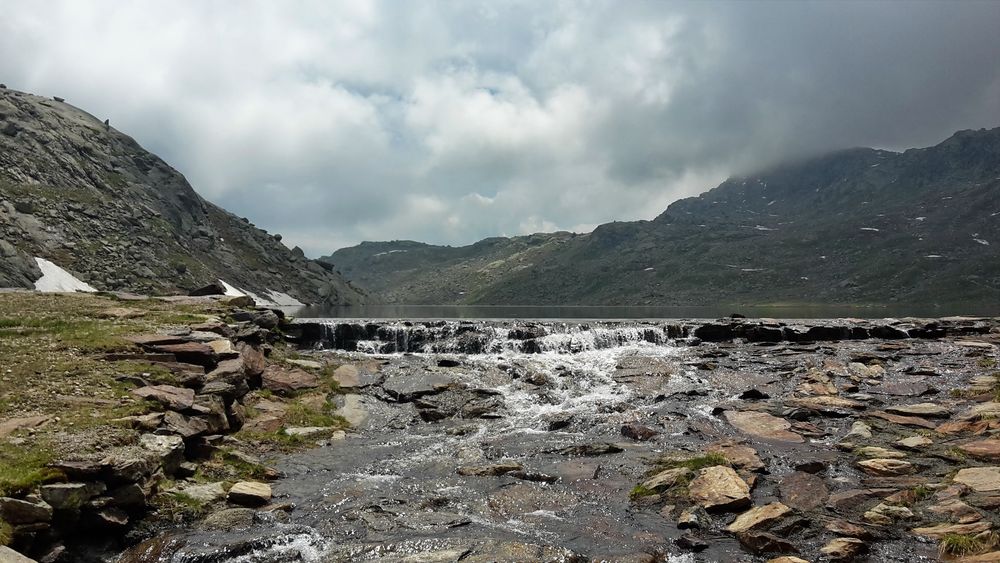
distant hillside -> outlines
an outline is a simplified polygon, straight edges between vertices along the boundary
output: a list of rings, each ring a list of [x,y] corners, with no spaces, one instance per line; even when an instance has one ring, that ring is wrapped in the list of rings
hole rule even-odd
[[[222,279],[233,285],[267,298],[274,292],[286,293],[306,303],[352,303],[363,297],[328,266],[305,258],[300,249],[288,250],[279,239],[199,197],[180,173],[115,129],[65,102],[0,88],[0,257],[0,287],[31,287],[41,275],[33,257],[48,259],[98,289],[153,293],[183,292]]]
[[[490,239],[460,249],[409,242],[364,243],[323,258],[381,302],[413,304],[626,304],[793,303],[995,302],[1000,296],[1000,128],[991,130],[961,131],[934,147],[896,152],[863,148],[846,150],[779,166],[750,176],[730,179],[702,195],[677,201],[653,221],[618,222],[601,225],[588,235],[559,234]]]

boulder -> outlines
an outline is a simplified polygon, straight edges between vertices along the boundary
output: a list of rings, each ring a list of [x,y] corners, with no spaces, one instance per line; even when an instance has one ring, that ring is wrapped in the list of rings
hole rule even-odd
[[[277,313],[271,310],[260,310],[252,315],[250,322],[257,326],[266,330],[271,330],[277,327],[281,320]]]
[[[832,561],[848,561],[852,560],[867,550],[867,546],[864,541],[856,538],[837,538],[832,540],[819,550],[819,551]]]
[[[220,296],[225,295],[227,290],[221,282],[214,282],[207,285],[190,291],[188,295],[191,296]]]
[[[140,445],[146,450],[154,454],[165,474],[170,475],[174,474],[184,459],[185,446],[181,437],[173,435],[144,434],[140,436]]]
[[[141,398],[155,401],[172,410],[180,411],[188,409],[193,405],[195,397],[195,392],[191,389],[176,387],[169,385],[156,385],[141,387],[133,390],[132,394]]]
[[[168,431],[178,435],[184,439],[188,439],[209,432],[209,424],[203,418],[193,416],[189,417],[173,411],[168,411],[164,416],[163,422],[164,428]]]
[[[711,512],[739,511],[750,506],[749,487],[732,468],[724,466],[712,466],[700,470],[697,475],[689,485],[689,496],[693,502]]]
[[[658,493],[665,491],[680,483],[686,482],[693,472],[687,468],[682,467],[664,470],[658,473],[642,483],[641,487],[646,490]]]
[[[739,515],[726,529],[729,532],[738,534],[740,533],[758,531],[768,529],[783,518],[792,513],[792,509],[785,505],[779,502],[774,502],[763,506],[755,507]]]
[[[228,499],[230,503],[251,507],[266,505],[271,499],[271,487],[267,484],[258,482],[242,481],[233,485],[228,492]]]
[[[753,411],[725,411],[724,415],[727,421],[742,432],[764,439],[801,443],[805,440],[800,435],[790,431],[791,423],[783,419],[765,413]]]
[[[293,369],[285,369],[278,366],[269,366],[264,370],[262,381],[262,386],[266,389],[279,394],[290,394],[302,390],[315,388],[319,386],[319,381],[316,376],[303,370],[297,368]]]
[[[13,525],[32,524],[40,522],[47,522],[51,521],[54,508],[44,501],[32,502],[26,500],[4,497],[0,497],[0,520]]]
[[[250,378],[257,378],[261,377],[266,367],[266,359],[262,350],[255,346],[245,343],[238,344],[238,346],[245,369],[246,376]]]
[[[193,484],[173,488],[163,492],[176,495],[180,494],[203,503],[211,503],[226,498],[227,493],[222,482],[213,482],[215,483]]]
[[[1000,467],[993,466],[991,467],[978,467],[961,469],[954,478],[954,482],[965,485],[977,493],[1000,491]]]
[[[232,531],[238,529],[248,528],[254,524],[256,517],[256,511],[248,508],[230,508],[214,512],[206,517],[199,526],[202,529],[208,531]]]
[[[871,509],[865,512],[863,516],[864,520],[875,524],[884,525],[890,525],[897,521],[913,520],[915,516],[909,508],[885,503],[880,503]]]

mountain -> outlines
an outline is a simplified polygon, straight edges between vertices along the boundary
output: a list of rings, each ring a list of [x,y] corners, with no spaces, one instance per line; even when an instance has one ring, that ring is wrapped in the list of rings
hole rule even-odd
[[[0,287],[32,287],[42,274],[36,257],[46,259],[97,289],[158,294],[184,292],[221,280],[241,289],[277,301],[283,293],[306,303],[356,303],[364,297],[326,264],[306,259],[300,248],[290,250],[275,236],[200,198],[181,174],[139,145],[133,139],[58,98],[49,99],[5,88],[0,89],[0,257]]]
[[[748,176],[731,178],[700,196],[678,200],[652,221],[604,223],[588,234],[560,233],[490,239],[459,248],[426,245],[408,241],[366,242],[322,258],[371,293],[373,301],[408,304],[640,305],[818,303],[919,303],[996,302],[1000,297],[1000,130],[961,131],[934,147],[896,152],[865,148],[850,149],[783,164]]]

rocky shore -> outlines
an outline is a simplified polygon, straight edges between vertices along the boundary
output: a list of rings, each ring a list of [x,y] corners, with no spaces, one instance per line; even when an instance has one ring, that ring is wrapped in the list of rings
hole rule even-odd
[[[732,318],[713,321],[550,323],[504,322],[288,322],[273,311],[248,308],[246,303],[134,305],[112,301],[91,305],[88,314],[133,308],[145,314],[113,329],[129,347],[100,353],[101,364],[118,368],[139,362],[144,372],[117,375],[118,402],[143,408],[101,422],[98,428],[120,445],[78,448],[36,467],[44,477],[16,490],[6,482],[1,506],[15,547],[40,561],[99,559],[128,548],[119,561],[496,561],[871,561],[1000,561],[997,509],[1000,505],[1000,322],[987,318],[785,321]],[[20,415],[19,429],[2,437],[26,446],[68,421],[26,422]],[[186,322],[163,323],[163,306],[174,316],[183,305]]]

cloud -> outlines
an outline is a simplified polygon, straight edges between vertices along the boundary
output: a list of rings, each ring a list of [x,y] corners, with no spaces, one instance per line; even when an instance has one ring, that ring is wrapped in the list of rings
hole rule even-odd
[[[179,169],[202,195],[317,255],[363,240],[409,239],[463,245],[484,237],[560,229],[581,230],[609,220],[651,219],[675,199],[707,190],[726,177],[787,158],[847,146],[911,147],[933,144],[958,129],[1000,126],[999,4],[994,2],[832,3],[810,2],[733,2],[729,3],[464,1],[415,2],[375,1],[224,2],[185,0],[167,3],[66,0],[43,3],[0,1],[0,80],[15,88],[64,97],[127,132]]]

